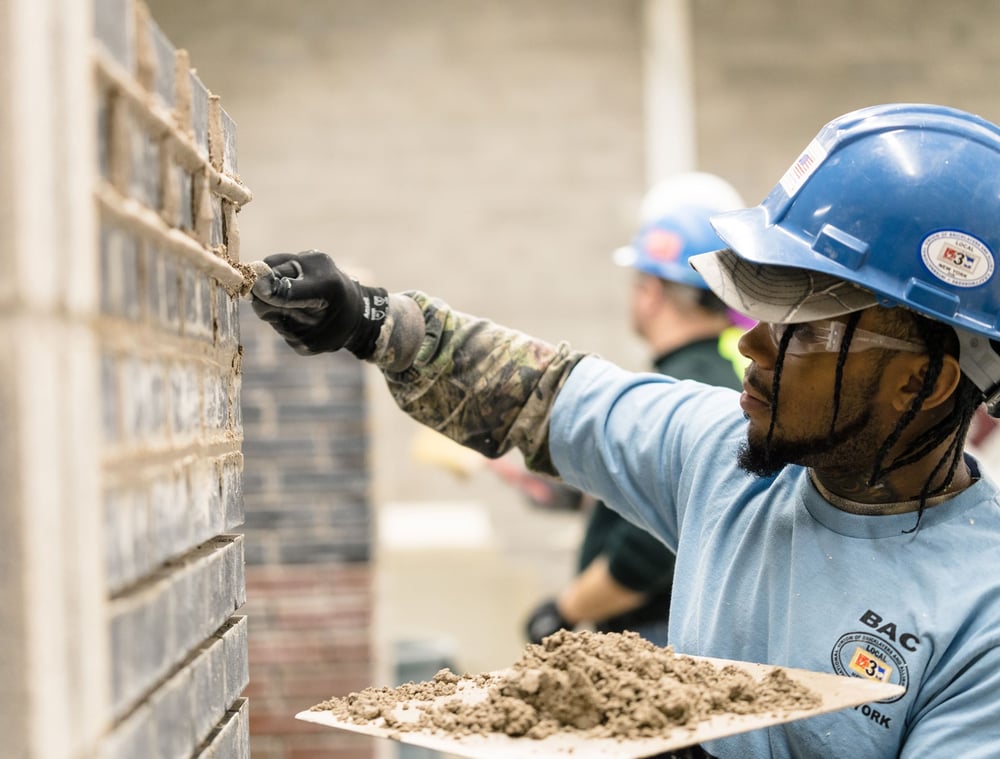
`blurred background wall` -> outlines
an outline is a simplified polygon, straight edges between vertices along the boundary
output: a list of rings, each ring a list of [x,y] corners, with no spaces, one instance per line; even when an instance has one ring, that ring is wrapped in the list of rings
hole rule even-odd
[[[149,0],[154,15],[176,44],[187,49],[239,125],[240,170],[256,197],[240,219],[245,261],[274,252],[321,248],[363,278],[394,290],[418,287],[474,312],[552,340],[565,339],[637,369],[647,360],[625,317],[629,275],[610,264],[610,251],[632,235],[641,194],[654,180],[673,170],[697,168],[727,176],[751,204],[760,201],[824,122],[853,108],[889,101],[938,102],[1000,120],[997,92],[1000,6],[990,0],[791,3],[775,0],[736,3],[719,0],[378,0]],[[356,630],[373,641],[373,678],[382,685],[398,675],[405,645],[415,642],[469,672],[505,666],[520,651],[522,618],[535,599],[557,588],[572,571],[580,516],[534,509],[477,462],[440,444],[395,410],[377,375],[367,369],[363,399],[370,410],[362,467],[371,464],[370,503],[347,520],[341,507],[324,513],[322,499],[299,529],[342,549],[278,556],[273,523],[261,511],[282,504],[280,478],[253,480],[275,458],[247,427],[247,561],[292,563],[308,577],[310,561],[351,568],[351,582],[329,574],[320,593],[371,593],[371,606],[351,606]],[[349,383],[328,357],[300,359],[279,345],[261,348],[311,390],[284,389],[322,402],[323,383]],[[305,756],[311,745],[298,726],[268,722],[251,717],[255,757]],[[267,407],[268,389],[253,384],[255,319],[244,311],[245,395]],[[275,686],[255,674],[253,572],[248,568],[252,710]],[[314,439],[338,435],[331,417],[316,413]],[[300,693],[299,709],[319,699]],[[314,479],[317,495],[334,486]]]

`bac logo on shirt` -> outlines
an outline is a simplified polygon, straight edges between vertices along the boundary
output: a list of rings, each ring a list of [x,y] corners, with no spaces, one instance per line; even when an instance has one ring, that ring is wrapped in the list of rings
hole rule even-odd
[[[880,682],[889,682],[893,669],[890,665],[874,656],[870,652],[859,646],[855,650],[849,664],[849,669],[866,678]]]
[[[910,677],[906,654],[917,652],[922,641],[917,633],[904,628],[869,608],[857,619],[865,628],[843,633],[836,641],[831,652],[831,663],[835,673],[844,676],[857,676],[880,682],[899,684],[905,688],[909,686]],[[889,704],[903,698],[904,694],[881,701]]]

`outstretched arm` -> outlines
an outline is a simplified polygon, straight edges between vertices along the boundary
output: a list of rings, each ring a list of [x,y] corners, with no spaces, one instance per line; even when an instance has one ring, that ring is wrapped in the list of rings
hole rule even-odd
[[[549,413],[558,390],[583,354],[571,352],[565,344],[555,346],[483,319],[453,311],[445,303],[418,292],[389,295],[383,289],[366,287],[341,272],[327,255],[313,251],[302,254],[273,256],[265,260],[272,268],[272,275],[261,278],[253,288],[255,313],[273,326],[298,353],[312,354],[346,348],[359,358],[371,360],[383,370],[390,391],[400,408],[418,421],[487,456],[495,458],[515,446],[521,450],[529,467],[554,474],[547,446]]]

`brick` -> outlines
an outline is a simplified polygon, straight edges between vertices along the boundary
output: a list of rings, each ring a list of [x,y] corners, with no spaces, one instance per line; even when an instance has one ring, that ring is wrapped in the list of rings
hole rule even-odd
[[[314,421],[320,413],[326,423],[353,421],[362,422],[366,417],[366,412],[363,406],[355,404],[345,404],[338,406],[325,406],[312,402],[308,402],[292,398],[279,398],[278,403],[279,417],[283,424],[292,424],[304,421]],[[291,356],[284,357],[290,360]]]
[[[342,537],[316,537],[309,535],[292,537],[280,543],[279,554],[281,563],[296,564],[317,563],[368,562],[371,558],[371,549],[362,535],[349,535]]]
[[[249,717],[249,707],[246,699],[240,699],[233,706],[232,710],[228,711],[207,742],[195,755],[195,759],[245,759],[250,756]]]
[[[230,457],[222,460],[220,467],[221,488],[224,514],[222,530],[229,531],[245,523],[245,513],[243,491],[243,457]]]
[[[127,713],[144,691],[165,672],[170,659],[169,616],[170,609],[162,603],[162,582],[142,588],[139,592],[112,602],[111,616],[112,674],[112,712],[116,717]]]
[[[225,233],[223,203],[219,196],[214,196],[211,201],[212,215],[211,227],[209,237],[209,245],[214,248],[218,248],[224,245],[225,241]]]
[[[139,240],[133,233],[123,230],[112,224],[102,223],[100,230],[100,255],[101,311],[108,315],[121,317],[130,320],[137,320],[141,313],[139,290]]]
[[[187,479],[182,468],[160,469],[150,482],[148,488],[149,495],[150,551],[159,563],[181,554],[189,544],[186,522],[186,511],[188,504]]]
[[[240,235],[238,217],[239,206],[233,203],[225,202],[223,204],[224,243],[226,250],[226,254],[231,261],[241,261]]]
[[[346,471],[312,471],[308,470],[294,471],[283,469],[280,475],[280,487],[283,493],[293,494],[304,491],[366,493],[370,482],[370,474],[366,471],[360,471],[353,469]]]
[[[99,173],[102,178],[110,182],[112,177],[111,172],[110,144],[111,138],[111,111],[109,99],[109,92],[108,88],[100,87],[97,93],[96,125],[95,132],[97,143],[97,164]]]
[[[221,109],[221,122],[223,137],[223,144],[224,150],[222,171],[228,175],[238,178],[238,128],[236,122],[225,109]]]
[[[181,276],[179,268],[179,263],[174,256],[158,251],[156,257],[161,270],[161,291],[159,320],[161,325],[171,332],[180,333],[181,295]]]
[[[218,534],[222,529],[222,507],[217,464],[213,459],[199,458],[191,463],[187,470],[189,493],[183,521],[188,527],[187,539],[193,544],[203,542]]]
[[[130,179],[129,192],[133,198],[150,208],[159,209],[162,197],[162,191],[160,173],[160,145],[158,137],[147,132],[145,128],[134,115],[130,114],[128,120],[128,133],[130,156]]]
[[[259,567],[248,573],[248,578],[257,593],[282,597],[290,591],[328,596],[330,589],[336,587],[348,587],[356,590],[370,587],[372,582],[372,571],[370,567],[333,564],[321,567],[279,566]]]
[[[177,223],[179,228],[188,232],[193,232],[195,215],[194,208],[195,201],[194,194],[194,181],[191,173],[182,167],[177,166],[172,169],[178,186],[178,206],[179,216]]]
[[[227,385],[224,377],[220,376],[216,367],[206,367],[202,374],[202,382],[204,406],[204,416],[203,423],[205,431],[217,431],[225,429],[228,413],[228,400]]]
[[[105,565],[109,592],[115,594],[134,583],[152,569],[154,553],[150,550],[149,509],[148,495],[145,487],[124,485],[107,489],[104,495],[104,524]]]
[[[215,321],[214,308],[215,291],[218,286],[215,280],[211,278],[202,278],[200,285],[200,316],[202,320],[201,328],[204,332],[207,339],[214,340]]]
[[[101,427],[102,441],[105,446],[113,446],[121,439],[121,410],[119,405],[120,391],[120,384],[118,374],[118,360],[114,355],[106,353],[101,356],[101,407],[102,423]]]
[[[159,362],[131,356],[122,360],[121,367],[121,400],[123,433],[126,440],[135,443],[150,443],[162,439],[166,432],[166,408],[164,368]]]
[[[277,559],[277,550],[275,537],[265,535],[256,538],[248,543],[245,550],[245,558],[247,565],[264,565],[274,563]]]
[[[370,759],[377,754],[373,751],[378,740],[365,736],[334,734],[326,734],[297,736],[286,742],[286,750],[281,759]]]
[[[132,23],[131,0],[95,0],[93,7],[95,36],[107,52],[129,72],[135,69],[135,50],[134,27]]]
[[[209,102],[208,127],[209,131],[209,157],[211,166],[217,171],[222,172],[224,161],[224,141],[222,125],[222,109],[220,99],[217,95],[210,95]]]
[[[233,616],[221,636],[224,644],[224,649],[226,680],[224,693],[227,703],[235,702],[246,687],[249,681],[248,644],[247,632],[248,628],[246,616]]]
[[[234,593],[234,609],[239,608],[246,603],[246,583],[244,549],[245,539],[243,535],[224,536],[216,539],[220,541],[231,541],[231,546],[227,554],[227,578]]]
[[[251,702],[251,724],[254,734],[262,734],[282,736],[296,734],[314,733],[330,729],[323,726],[295,719],[293,714],[260,712],[257,707],[257,702]]]
[[[239,325],[238,314],[232,296],[222,287],[217,287],[215,291],[216,299],[216,343],[220,346],[231,346],[237,344],[239,337]]]
[[[324,670],[311,666],[312,674],[299,676],[288,674],[293,667],[289,665],[284,666],[274,673],[273,681],[275,686],[262,684],[261,689],[264,693],[271,692],[274,686],[279,688],[282,696],[299,704],[306,703],[315,704],[332,697],[342,697],[354,692],[358,692],[371,685],[371,674],[370,667],[366,666],[352,675],[345,671],[347,665],[338,663],[337,666]],[[252,698],[254,693],[248,691],[248,696]]]
[[[191,361],[179,361],[169,364],[167,369],[170,394],[170,409],[171,439],[175,445],[181,445],[197,438],[201,429],[201,409],[199,384],[201,365]]]
[[[291,528],[310,528],[316,524],[317,516],[315,511],[279,506],[275,508],[254,508],[247,516],[245,522],[248,530],[273,530]]]
[[[158,241],[148,240],[145,245],[145,256],[144,261],[146,276],[145,284],[147,297],[146,305],[149,321],[154,326],[164,328],[172,332],[180,332],[180,282],[177,264],[173,257],[163,250]]]
[[[197,149],[200,155],[207,161],[209,154],[209,92],[196,73],[192,69],[189,73],[191,99],[191,127]]]
[[[157,757],[157,739],[152,711],[149,705],[142,705],[130,714],[126,720],[113,727],[102,746],[102,759],[135,759],[139,757]]]
[[[230,388],[231,393],[230,402],[230,429],[241,441],[244,436],[242,393],[242,377],[238,374],[231,379]]]
[[[147,31],[155,60],[155,75],[153,81],[153,91],[164,105],[172,109],[176,101],[175,70],[175,49],[171,42],[152,17],[146,19]]]
[[[211,337],[211,311],[210,306],[207,315],[202,311],[206,301],[203,295],[203,289],[209,286],[209,281],[196,269],[190,265],[182,267],[183,299],[183,331],[185,335],[203,339]]]
[[[205,741],[215,725],[224,715],[230,702],[226,698],[225,644],[222,639],[212,637],[205,642],[192,668],[191,677],[191,705],[194,730],[198,743]]]
[[[194,717],[191,705],[193,690],[191,666],[183,668],[153,692],[148,701],[156,725],[157,749],[155,756],[164,759],[186,759],[197,740],[195,732]]]

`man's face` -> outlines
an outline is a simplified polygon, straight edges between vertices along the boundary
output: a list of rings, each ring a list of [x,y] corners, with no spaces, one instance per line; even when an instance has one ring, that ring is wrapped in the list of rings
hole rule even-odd
[[[641,271],[636,271],[633,277],[631,294],[629,305],[631,323],[633,331],[641,338],[645,340],[649,339],[649,324],[657,310],[663,297],[663,282],[654,276]]]
[[[767,324],[761,323],[750,330],[741,338],[740,349],[752,362],[745,374],[741,405],[748,421],[747,440],[740,454],[740,465],[750,473],[771,476],[789,463],[836,471],[842,475],[867,477],[871,471],[879,448],[897,418],[882,381],[886,364],[898,355],[890,351],[870,350],[849,353],[843,368],[843,382],[840,392],[840,406],[834,431],[830,430],[834,407],[837,353],[813,352],[798,355],[786,352],[780,378],[775,426],[768,445],[767,436],[775,410],[772,386],[778,348],[771,336]],[[862,315],[857,327],[879,333],[878,309],[868,309]]]

